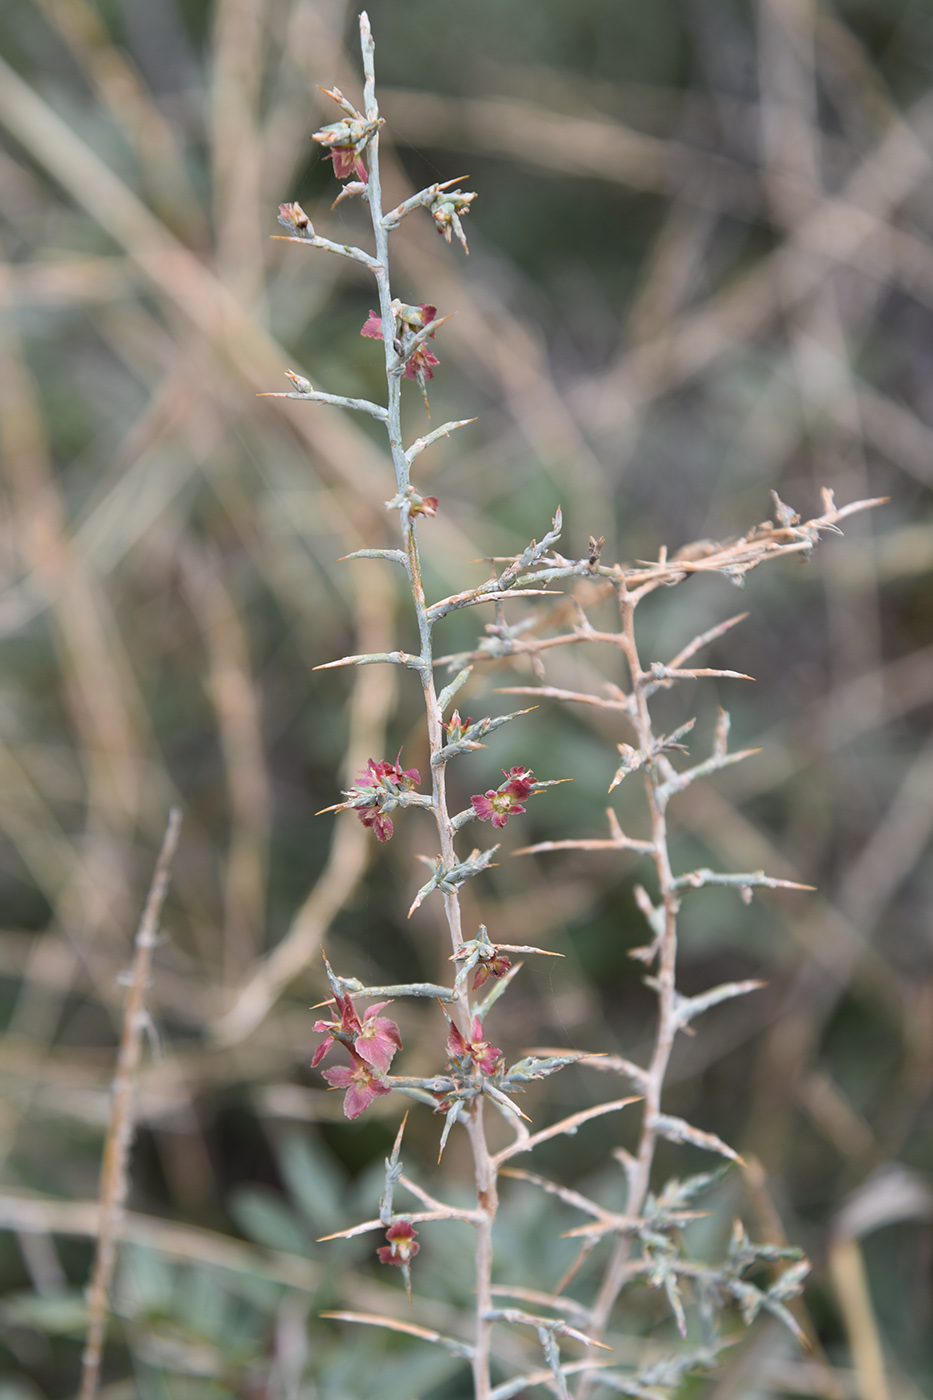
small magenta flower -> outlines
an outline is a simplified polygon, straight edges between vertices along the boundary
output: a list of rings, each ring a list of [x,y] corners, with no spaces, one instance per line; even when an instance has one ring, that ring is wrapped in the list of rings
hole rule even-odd
[[[387,1072],[396,1051],[402,1047],[398,1026],[394,1021],[377,1015],[380,1010],[392,1002],[386,1001],[369,1007],[364,1016],[362,1024],[354,1042],[354,1051],[358,1056],[383,1073]]]
[[[383,760],[377,762],[370,758],[365,769],[359,771],[357,783],[377,785],[388,780],[401,788],[410,788],[420,782],[420,776],[417,769],[411,768],[403,770],[400,766],[401,749],[395,762]]]
[[[417,333],[437,318],[437,308],[429,304],[409,305],[394,301],[393,308],[396,318],[396,337],[407,331]],[[433,378],[433,370],[440,362],[422,341],[408,356],[403,373],[405,377],[413,380],[420,379],[429,380]],[[366,338],[384,339],[382,319],[372,309],[360,333]],[[434,338],[435,332],[431,331],[430,338]]]
[[[359,772],[355,786],[346,792],[347,801],[327,810],[341,810],[354,809],[363,825],[373,830],[379,841],[384,843],[392,837],[394,828],[391,819],[383,808],[387,805],[390,810],[399,805],[399,795],[410,790],[421,781],[418,769],[401,769],[399,752],[396,761],[369,759],[366,768]]]
[[[466,1040],[456,1025],[451,1022],[447,1043],[447,1051],[451,1061],[462,1066],[466,1060],[471,1062],[474,1068],[487,1075],[493,1074],[502,1058],[502,1050],[484,1041],[483,1036],[483,1027],[480,1019],[477,1015],[473,1020],[469,1040]]]
[[[415,1237],[417,1232],[409,1221],[397,1221],[386,1231],[386,1238],[390,1244],[378,1248],[378,1255],[381,1262],[402,1267],[407,1266],[419,1251],[420,1246]]]
[[[358,816],[364,827],[373,830],[378,840],[383,844],[392,838],[394,831],[394,825],[391,819],[376,806],[369,806],[358,810]]]
[[[390,1019],[379,1016],[378,1012],[391,1003],[387,1001],[375,1004],[368,1008],[361,1022],[350,997],[341,998],[337,996],[334,1001],[340,1018],[331,1021],[321,1020],[315,1022],[314,1031],[327,1033],[327,1038],[317,1047],[312,1062],[312,1069],[317,1066],[337,1040],[354,1054],[381,1072],[387,1072],[396,1051],[402,1045],[397,1024]]]
[[[491,978],[497,979],[505,974],[511,966],[511,960],[504,954],[496,950],[493,954],[480,959],[476,967],[472,987],[474,991],[479,989]]]
[[[494,827],[503,828],[510,816],[523,813],[527,809],[521,804],[536,789],[532,771],[519,766],[508,770],[502,770],[506,781],[495,790],[490,789],[483,795],[473,795],[471,799],[477,818],[482,821],[491,820]]]
[[[358,177],[360,182],[364,184],[368,183],[368,176],[365,166],[355,145],[347,147],[335,146],[331,151],[329,157],[332,161],[336,178],[343,180],[354,175]]]
[[[383,340],[382,323],[382,319],[371,308],[368,317],[360,333],[363,337]]]
[[[361,1032],[361,1024],[350,997],[335,996],[335,1003],[339,1019],[328,1021],[321,1019],[315,1022],[314,1027],[315,1032],[327,1032],[326,1038],[315,1050],[311,1067],[315,1068],[325,1056],[334,1043],[338,1041],[351,1049],[356,1038]]]
[[[346,1089],[343,1107],[344,1114],[350,1120],[360,1116],[375,1098],[391,1093],[391,1087],[380,1080],[372,1066],[351,1051],[351,1066],[338,1066],[322,1073],[332,1088]]]

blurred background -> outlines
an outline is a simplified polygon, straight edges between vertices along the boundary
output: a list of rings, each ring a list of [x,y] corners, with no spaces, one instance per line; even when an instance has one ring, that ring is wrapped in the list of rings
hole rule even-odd
[[[363,269],[272,238],[277,203],[297,198],[328,237],[370,245],[360,206],[344,201],[310,133],[340,115],[318,83],[360,96],[355,10],[335,0],[6,0],[0,9],[0,689],[0,1397],[71,1396],[78,1375],[99,1163],[131,942],[171,803],[182,804],[184,827],[148,1001],[152,1019],[104,1393],[106,1397],[306,1397],[455,1400],[470,1394],[462,1363],[421,1343],[318,1320],[322,1309],[351,1305],[458,1332],[471,1266],[458,1228],[423,1230],[412,1311],[365,1239],[319,1246],[316,1237],[374,1215],[400,1105],[385,1098],[353,1125],[310,1067],[323,942],[338,970],[373,983],[446,974],[433,904],[404,919],[432,836],[411,812],[383,851],[351,816],[319,816],[371,755],[426,767],[415,679],[376,669],[314,672],[331,657],[407,643],[412,623],[387,567],[336,557],[393,540],[389,463],[369,419],[273,398],[290,366],[329,392],[380,398],[381,354],[358,333],[375,296]],[[456,314],[439,335],[431,421],[478,420],[418,459],[417,482],[442,500],[421,533],[430,593],[439,596],[485,578],[481,556],[519,551],[563,506],[568,556],[605,534],[608,563],[738,534],[769,514],[771,487],[806,517],[820,513],[819,488],[891,501],[823,543],[809,564],[787,559],[751,575],[741,596],[725,579],[694,579],[641,608],[643,656],[666,660],[695,633],[747,608],[705,663],[753,674],[755,683],[707,682],[671,701],[679,721],[697,713],[700,752],[719,702],[732,711],[734,742],[764,751],[674,804],[676,866],[754,869],[817,886],[815,894],[695,895],[683,911],[683,988],[760,976],[766,990],[712,1011],[678,1050],[667,1105],[762,1164],[758,1175],[727,1177],[693,1246],[716,1253],[739,1212],[756,1238],[785,1231],[815,1262],[805,1305],[823,1350],[806,1358],[769,1322],[744,1338],[716,1379],[690,1383],[684,1394],[913,1400],[933,1392],[933,940],[931,936],[933,793],[933,193],[933,9],[926,0],[373,0],[387,202],[454,175],[479,194],[466,224],[469,258],[415,216],[394,237],[394,293]],[[644,1056],[654,1000],[628,950],[646,940],[631,888],[648,874],[633,857],[573,853],[508,860],[507,850],[537,839],[602,835],[620,731],[602,715],[543,704],[453,774],[460,806],[513,762],[574,782],[542,796],[506,833],[501,865],[467,889],[467,927],[483,919],[497,941],[540,944],[565,955],[528,964],[488,1028],[508,1053],[544,1043]],[[512,1282],[551,1287],[573,1255],[570,1215],[514,1182],[501,1234]],[[540,1169],[613,1196],[620,1173],[608,1153],[633,1130],[621,1120],[541,1153]],[[396,1005],[410,1074],[437,1069],[440,1016],[434,1005]],[[662,1298],[641,1291],[614,1341],[623,1361],[672,1331]],[[569,1070],[526,1109],[556,1116],[606,1093],[606,1078]],[[420,1109],[409,1120],[405,1167],[427,1182],[440,1125]],[[473,716],[505,708],[489,689],[530,679],[503,667],[473,676],[459,707]],[[612,660],[587,647],[556,682],[620,680]],[[438,637],[451,652],[471,647],[485,616],[453,614]],[[443,1165],[448,1199],[470,1186],[455,1133]],[[613,796],[630,831],[641,822],[635,780]],[[706,1170],[709,1157],[672,1149],[662,1169]],[[423,404],[408,385],[406,434],[426,432]]]

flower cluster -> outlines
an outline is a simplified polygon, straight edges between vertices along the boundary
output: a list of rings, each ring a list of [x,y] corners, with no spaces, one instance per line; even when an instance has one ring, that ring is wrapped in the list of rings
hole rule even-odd
[[[476,192],[463,192],[459,189],[447,191],[440,188],[428,208],[438,230],[447,243],[450,244],[452,231],[456,236],[467,254],[468,248],[461,222],[461,217],[470,212],[470,204],[476,197]]]
[[[429,380],[433,378],[433,370],[440,362],[421,340],[406,356],[407,342],[437,318],[437,308],[431,304],[408,305],[394,299],[392,306],[396,319],[393,341],[399,354],[405,355],[404,376],[413,380]],[[370,309],[369,315],[360,333],[364,337],[384,340],[383,319]],[[433,339],[436,332],[430,331],[429,336]]]
[[[420,781],[419,770],[412,768],[402,770],[400,766],[400,750],[396,761],[368,759],[367,767],[358,774],[357,783],[347,794],[349,801],[340,807],[355,807],[360,820],[364,826],[373,830],[379,841],[384,843],[391,839],[394,829],[392,821],[385,811],[398,806],[401,794],[412,790]]]
[[[312,1062],[312,1068],[317,1066],[336,1042],[344,1045],[349,1051],[351,1064],[322,1072],[324,1077],[333,1088],[345,1089],[344,1114],[351,1119],[358,1117],[375,1098],[392,1092],[380,1077],[388,1071],[396,1051],[401,1048],[400,1032],[395,1021],[377,1015],[390,1002],[381,1002],[369,1007],[361,1020],[349,996],[334,995],[337,1017],[330,1021],[319,1019],[314,1026],[315,1031],[327,1033],[324,1041],[317,1047]]]
[[[481,821],[491,820],[494,827],[503,828],[510,816],[523,813],[526,809],[522,804],[535,790],[536,786],[532,770],[517,766],[508,770],[502,770],[506,781],[496,789],[490,789],[483,795],[473,795],[471,799],[476,817]]]
[[[344,119],[326,125],[312,135],[312,139],[322,145],[330,148],[328,158],[332,160],[335,176],[342,181],[355,174],[364,186],[369,179],[361,155],[381,124],[380,120],[369,121],[345,99],[339,89],[325,90],[326,94],[334,98],[347,114]]]
[[[503,1052],[483,1039],[483,1027],[479,1016],[474,1016],[471,1027],[469,1039],[465,1038],[456,1025],[451,1022],[447,1042],[447,1051],[449,1059],[449,1068],[456,1073],[479,1072],[484,1075],[493,1075],[503,1060]]]

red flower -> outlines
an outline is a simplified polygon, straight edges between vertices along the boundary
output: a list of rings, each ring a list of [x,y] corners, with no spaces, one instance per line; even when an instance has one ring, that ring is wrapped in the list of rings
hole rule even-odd
[[[503,953],[496,951],[491,956],[480,959],[476,967],[472,987],[474,991],[479,989],[491,978],[500,978],[511,966],[511,960]]]
[[[316,1048],[311,1067],[315,1068],[321,1061],[335,1042],[339,1041],[349,1048],[361,1030],[361,1024],[350,997],[342,998],[338,996],[334,1000],[340,1018],[331,1021],[319,1020],[314,1023],[315,1032],[327,1032],[327,1038]]]
[[[330,149],[326,158],[332,159],[335,176],[342,180],[355,175],[365,185],[369,179],[361,155],[381,124],[380,120],[367,121],[363,115],[347,103],[337,89],[327,95],[334,97],[347,113],[347,119],[328,124],[312,135],[312,140]]]
[[[502,1051],[483,1040],[483,1029],[481,1020],[477,1015],[472,1022],[470,1039],[466,1040],[456,1025],[451,1022],[447,1043],[447,1051],[451,1060],[462,1064],[465,1060],[471,1061],[474,1068],[487,1075],[493,1074],[502,1056]]]
[[[372,1005],[366,1012],[358,1034],[354,1042],[354,1050],[357,1055],[381,1072],[387,1072],[397,1049],[401,1048],[400,1034],[397,1024],[389,1018],[380,1017],[376,1013],[391,1002],[387,1001]]]
[[[384,760],[380,761],[368,760],[367,767],[359,772],[357,781],[361,785],[367,784],[377,786],[387,780],[399,787],[410,788],[420,782],[419,771],[413,768],[402,770],[399,764],[401,749],[395,762]]]
[[[526,798],[534,791],[535,785],[532,770],[526,769],[522,766],[516,766],[507,771],[502,770],[507,781],[504,785],[500,785],[500,791],[504,790],[522,799]]]
[[[420,374],[427,380],[431,380],[433,376],[433,368],[440,363],[437,357],[422,343],[410,354],[403,371],[403,376],[415,381]]]
[[[371,828],[379,841],[384,843],[391,839],[394,831],[394,826],[390,818],[382,813],[376,805],[358,809],[358,816],[364,827]]]
[[[431,304],[407,305],[395,301],[392,306],[396,316],[396,333],[404,338],[406,331],[416,333],[432,322],[437,317],[437,308]],[[414,380],[421,376],[426,380],[433,379],[433,367],[439,364],[438,360],[422,341],[409,355],[403,372],[404,376]],[[384,339],[382,318],[371,309],[360,333],[366,338]],[[435,332],[431,331],[430,338],[434,338]]]
[[[407,1265],[414,1256],[419,1252],[420,1246],[414,1238],[417,1232],[409,1221],[398,1221],[387,1229],[386,1237],[390,1244],[378,1248],[378,1255],[381,1262],[402,1267]]]
[[[396,799],[400,791],[410,790],[421,781],[419,773],[415,768],[404,769],[400,768],[400,750],[395,761],[369,759],[366,768],[359,772],[356,785],[346,793],[349,801],[339,805],[335,810],[355,809],[360,820],[364,826],[373,830],[378,840],[383,843],[391,839],[394,829],[392,820],[382,809],[383,799]],[[399,805],[393,800],[392,806]]]
[[[363,184],[367,183],[368,175],[364,164],[355,146],[335,147],[327,158],[332,159],[335,175],[340,181],[356,174]]]
[[[324,1072],[323,1076],[333,1088],[345,1089],[346,1093],[343,1106],[343,1110],[348,1119],[354,1119],[361,1115],[375,1098],[391,1093],[391,1087],[382,1082],[377,1076],[372,1066],[351,1051],[351,1066],[339,1066]]]
[[[497,790],[490,789],[483,795],[473,795],[471,799],[477,818],[482,821],[491,820],[494,827],[503,828],[510,816],[523,813],[527,810],[521,803],[536,789],[532,771],[519,766],[503,772],[506,780]]]
[[[382,320],[371,308],[368,317],[360,333],[364,337],[383,340],[382,325]]]
[[[340,1020],[314,1022],[314,1031],[328,1032],[327,1038],[317,1047],[312,1062],[312,1068],[317,1067],[336,1040],[345,1045],[353,1056],[363,1060],[380,1072],[387,1072],[397,1049],[401,1048],[400,1034],[396,1022],[377,1014],[382,1008],[392,1003],[387,1001],[374,1004],[367,1009],[361,1022],[349,996],[334,998]]]

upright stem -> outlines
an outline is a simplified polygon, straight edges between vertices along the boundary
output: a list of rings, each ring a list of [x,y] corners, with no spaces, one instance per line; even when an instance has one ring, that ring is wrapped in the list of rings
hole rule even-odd
[[[456,862],[455,831],[446,803],[446,764],[438,761],[444,745],[443,719],[434,678],[432,622],[428,615],[420,563],[415,517],[403,508],[401,513],[407,571],[420,639],[419,671],[426,713],[432,782],[432,804],[444,865],[451,866]],[[491,1390],[490,1371],[491,1321],[492,1230],[498,1203],[495,1167],[488,1149],[484,1125],[482,1096],[477,1096],[470,1105],[467,1131],[472,1150],[478,1203],[483,1218],[476,1226],[475,1276],[476,1290],[476,1328],[472,1366],[476,1400],[487,1400]],[[379,155],[379,135],[377,130],[368,146],[369,174],[366,192],[375,238],[377,266],[375,271],[382,321],[388,395],[386,428],[398,492],[403,494],[409,485],[410,468],[403,444],[401,421],[401,368],[394,344],[395,317],[392,307],[387,231],[383,217]],[[361,44],[364,67],[364,104],[367,121],[378,121],[379,114],[375,91],[374,46],[367,14],[360,15]],[[453,952],[459,949],[462,942],[460,902],[456,891],[442,897]],[[469,993],[462,987],[454,1011],[461,1032],[469,1038],[471,1023]]]

